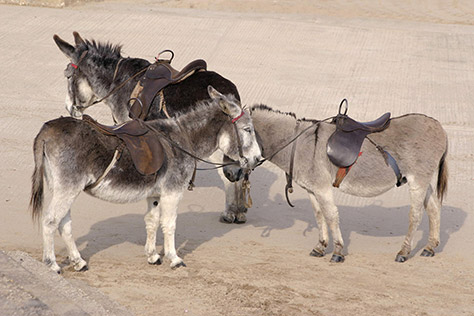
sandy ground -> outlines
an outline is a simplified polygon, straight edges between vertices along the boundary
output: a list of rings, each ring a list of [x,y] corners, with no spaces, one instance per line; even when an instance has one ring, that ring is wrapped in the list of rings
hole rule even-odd
[[[349,98],[350,115],[360,120],[370,120],[387,111],[399,115],[409,112],[421,112],[440,119],[450,138],[449,162],[450,174],[449,191],[441,214],[441,243],[434,258],[423,258],[418,255],[427,241],[428,227],[426,215],[415,236],[413,255],[404,265],[393,262],[408,227],[409,200],[406,187],[393,190],[377,198],[365,199],[335,193],[340,210],[342,232],[346,245],[346,261],[342,264],[329,264],[329,257],[315,258],[308,255],[318,238],[318,230],[309,202],[300,188],[293,195],[294,209],[288,208],[283,196],[284,174],[271,165],[260,168],[252,176],[254,207],[249,210],[247,224],[229,225],[217,222],[224,203],[223,186],[216,172],[199,172],[195,191],[186,193],[179,210],[176,239],[179,252],[188,267],[172,271],[167,264],[149,267],[143,253],[145,231],[143,219],[146,204],[114,205],[81,194],[73,206],[73,228],[80,251],[89,264],[90,271],[76,274],[66,265],[64,274],[67,279],[80,279],[101,290],[137,315],[334,315],[474,315],[474,222],[473,218],[474,188],[474,74],[474,5],[472,1],[384,1],[383,7],[370,0],[342,1],[208,1],[184,0],[156,2],[144,1],[133,4],[123,1],[95,3],[63,9],[0,6],[0,163],[0,247],[4,250],[21,250],[41,259],[41,236],[27,213],[33,165],[32,140],[45,121],[67,114],[63,108],[67,85],[62,73],[67,61],[51,39],[55,32],[71,42],[74,29],[86,37],[124,44],[124,54],[151,59],[160,50],[171,47],[176,53],[174,65],[178,68],[195,58],[205,58],[211,70],[217,71],[237,84],[245,104],[261,102],[281,110],[295,112],[299,116],[322,118],[335,114],[341,98]],[[111,122],[108,109],[100,106],[88,112],[103,122]],[[66,249],[57,237],[56,250],[59,262],[66,262]]]

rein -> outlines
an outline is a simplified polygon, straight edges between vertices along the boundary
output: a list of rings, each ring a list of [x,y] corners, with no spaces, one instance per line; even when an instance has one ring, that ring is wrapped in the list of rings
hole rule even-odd
[[[278,149],[269,156],[268,157],[261,160],[256,166],[257,167],[264,163],[265,162],[272,159],[272,158],[288,146],[294,142],[303,134],[307,131],[311,129],[312,127],[319,126],[319,124],[325,122],[334,118],[334,115],[333,117],[329,117],[321,121],[316,122],[304,129],[300,132],[284,145]]]

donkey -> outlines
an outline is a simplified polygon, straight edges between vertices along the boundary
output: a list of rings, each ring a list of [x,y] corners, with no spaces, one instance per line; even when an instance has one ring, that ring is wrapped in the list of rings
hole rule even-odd
[[[66,97],[66,108],[72,117],[80,117],[87,108],[93,105],[95,101],[106,97],[103,101],[111,109],[113,120],[117,123],[121,123],[129,119],[128,101],[140,77],[131,78],[136,74],[150,65],[149,61],[138,58],[124,58],[121,54],[121,46],[101,43],[94,41],[84,40],[78,33],[74,32],[75,47],[56,35],[53,37],[58,47],[70,61],[64,72],[68,82],[68,93]],[[240,101],[240,97],[236,87],[231,81],[212,71],[200,71],[193,74],[178,84],[170,85],[163,89],[163,96],[166,107],[167,114],[172,117],[178,113],[192,109],[197,101],[208,99],[207,86],[211,85],[223,94],[230,94]],[[223,175],[219,173],[224,182],[226,194],[226,205],[225,210],[221,215],[221,221],[229,223],[245,223],[247,209],[244,205],[240,183],[233,184],[226,181]],[[157,95],[145,120],[157,119],[167,117],[160,106],[161,97]],[[217,151],[213,159],[221,161],[227,158]],[[108,94],[126,81],[126,83],[107,97]]]
[[[30,203],[33,217],[36,221],[41,218],[43,241],[43,261],[53,270],[60,273],[60,268],[56,262],[54,250],[54,233],[58,230],[66,245],[75,270],[79,271],[87,269],[87,262],[82,259],[72,236],[71,215],[70,207],[81,191],[110,202],[127,203],[147,198],[148,208],[145,218],[147,237],[145,248],[148,264],[161,264],[161,258],[156,249],[156,231],[160,223],[164,237],[164,254],[171,262],[170,267],[175,268],[185,265],[183,260],[177,256],[174,237],[177,217],[177,207],[186,186],[192,175],[194,167],[194,158],[175,145],[178,144],[198,157],[208,157],[218,149],[233,159],[239,161],[242,168],[252,169],[260,159],[261,155],[250,116],[242,109],[238,100],[232,96],[225,96],[210,86],[209,91],[210,99],[198,102],[193,109],[170,119],[149,120],[146,125],[160,137],[166,158],[163,165],[156,174],[142,175],[135,169],[129,151],[124,149],[120,158],[105,176],[101,177],[107,169],[116,148],[122,143],[117,137],[105,135],[85,121],[69,117],[62,117],[45,123],[34,140],[34,151],[35,167],[32,179],[32,193]],[[42,213],[44,177],[53,194],[47,211]]]
[[[400,263],[406,261],[411,251],[413,236],[421,220],[423,206],[426,210],[429,218],[429,240],[421,255],[428,257],[434,256],[434,249],[438,246],[440,237],[440,213],[442,201],[447,189],[448,174],[446,161],[447,149],[447,136],[439,121],[422,114],[409,114],[391,119],[389,127],[382,132],[370,134],[369,138],[372,142],[365,140],[361,148],[362,153],[340,185],[342,191],[355,196],[370,197],[379,195],[394,187],[397,182],[397,177],[375,145],[381,146],[393,156],[408,183],[411,203],[408,232],[395,260]],[[333,198],[332,186],[338,169],[328,158],[326,148],[329,138],[335,130],[335,125],[315,120],[297,119],[294,114],[277,111],[263,105],[256,105],[251,108],[251,115],[264,156],[288,174],[292,155],[292,145],[288,146],[273,155],[294,137],[296,125],[302,133],[298,139],[293,158],[293,178],[297,184],[307,191],[312,204],[319,229],[319,241],[309,255],[323,257],[329,240],[328,225],[332,235],[335,248],[330,262],[344,262],[343,250],[344,244],[339,226],[339,214]],[[229,166],[225,172],[231,181],[238,179],[240,170]],[[431,181],[437,175],[437,186],[435,194]]]

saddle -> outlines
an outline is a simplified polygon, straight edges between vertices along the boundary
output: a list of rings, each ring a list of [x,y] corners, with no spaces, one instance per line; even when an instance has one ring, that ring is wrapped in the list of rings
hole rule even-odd
[[[383,131],[389,127],[391,114],[387,112],[380,117],[373,121],[367,122],[359,122],[347,116],[347,100],[344,98],[339,107],[339,114],[333,119],[332,123],[336,125],[336,131],[329,137],[327,145],[327,155],[331,162],[339,168],[333,186],[338,187],[353,165],[361,154],[360,150],[364,140],[369,134]],[[395,160],[390,154],[381,147],[373,143],[383,156],[385,161],[393,170],[397,178],[397,187],[407,182],[406,178],[403,177]],[[341,111],[342,107],[345,103],[345,110],[343,114]]]
[[[344,113],[341,113],[341,108],[345,101],[346,105],[348,100],[344,99],[341,103],[338,115],[333,119],[332,123],[336,125],[336,131],[329,137],[327,145],[327,153],[330,160],[333,164],[339,167],[346,168],[352,166],[358,157],[360,152],[360,149],[364,140],[367,135],[385,130],[389,126],[391,114],[388,112],[384,114],[376,120],[368,122],[359,122],[347,116],[347,104]]]
[[[117,137],[123,141],[130,154],[137,171],[144,175],[148,175],[155,174],[161,167],[165,159],[165,155],[163,147],[157,136],[151,133],[145,122],[136,119],[129,121],[117,126],[109,126],[101,124],[96,121],[89,116],[84,114],[83,116],[83,120],[102,133],[109,136],[113,136]]]
[[[200,59],[193,61],[187,65],[180,71],[176,70],[171,66],[171,62],[174,55],[171,51],[167,50],[173,54],[170,60],[157,59],[155,63],[149,66],[144,75],[140,80],[130,100],[134,101],[130,108],[129,116],[133,119],[138,118],[144,120],[148,113],[153,100],[158,93],[168,85],[178,83],[185,79],[194,73],[195,71],[208,69],[205,61]]]

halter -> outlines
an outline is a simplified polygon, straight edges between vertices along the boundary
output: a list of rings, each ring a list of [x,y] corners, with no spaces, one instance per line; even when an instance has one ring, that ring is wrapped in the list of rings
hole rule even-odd
[[[237,126],[235,123],[246,113],[242,110],[240,114],[236,117],[232,119],[232,121],[234,128],[236,136],[238,147],[239,153],[239,157],[246,160],[244,156],[243,155],[243,150],[240,138],[238,132]]]

